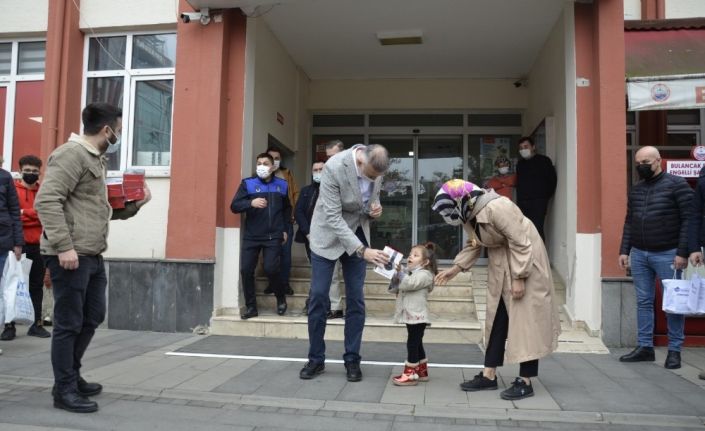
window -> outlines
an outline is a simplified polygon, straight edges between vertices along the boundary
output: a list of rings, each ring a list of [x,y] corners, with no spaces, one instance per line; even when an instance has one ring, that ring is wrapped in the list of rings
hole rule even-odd
[[[0,42],[0,153],[4,161],[2,166],[8,170],[18,170],[17,162],[22,155],[33,154],[38,155],[40,151],[41,131],[41,123],[43,104],[43,93],[46,43],[42,40],[20,40],[14,41]]]
[[[174,77],[176,50],[176,34],[172,33],[107,35],[86,38],[86,59],[84,105],[95,102],[107,102],[123,109],[123,122],[122,143],[116,152],[107,155],[109,175],[117,173],[131,167],[144,168],[150,175],[168,175],[171,159],[172,121]]]

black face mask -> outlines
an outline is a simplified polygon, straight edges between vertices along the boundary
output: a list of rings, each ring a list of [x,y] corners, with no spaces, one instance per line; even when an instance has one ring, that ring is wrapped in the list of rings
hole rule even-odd
[[[31,185],[37,182],[39,178],[39,174],[33,173],[23,173],[22,176],[23,181],[28,184]]]
[[[645,180],[647,180],[653,177],[654,173],[652,169],[651,170],[651,165],[641,164],[637,166],[637,170],[639,177]]]

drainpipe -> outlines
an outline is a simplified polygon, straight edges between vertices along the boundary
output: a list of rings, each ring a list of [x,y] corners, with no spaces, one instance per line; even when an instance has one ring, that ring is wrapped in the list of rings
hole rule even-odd
[[[41,158],[46,160],[57,144],[60,86],[61,82],[62,56],[65,32],[66,7],[73,7],[70,0],[53,0],[48,3],[49,22],[48,20],[44,89],[45,93],[43,108]],[[81,0],[76,0],[77,4]]]

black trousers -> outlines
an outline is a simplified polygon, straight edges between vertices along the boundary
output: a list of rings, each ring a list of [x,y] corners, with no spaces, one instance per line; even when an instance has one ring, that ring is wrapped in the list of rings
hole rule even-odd
[[[495,368],[503,365],[504,354],[509,325],[509,318],[506,307],[501,297],[494,320],[490,337],[487,346],[484,366],[490,368]],[[538,367],[539,361],[537,359],[520,363],[520,376],[526,378],[536,377],[538,374]]]
[[[50,272],[53,285],[54,305],[53,332],[51,343],[51,358],[56,387],[59,393],[77,391],[77,381],[80,375],[81,360],[97,328],[104,320],[106,311],[106,290],[107,280],[102,256],[79,256],[79,267],[74,270],[66,270],[60,266],[58,257],[53,255],[44,255],[44,261]]]
[[[263,254],[263,265],[265,273],[277,299],[283,299],[285,296],[284,287],[281,282],[280,273],[280,266],[282,246],[280,238],[271,240],[261,241],[243,240],[241,251],[241,272],[245,301],[247,308],[257,308],[255,289],[255,271],[260,252]]]
[[[525,216],[532,221],[543,241],[545,242],[544,223],[548,207],[549,199],[528,199],[518,201],[517,204]]]
[[[421,323],[419,324],[406,324],[408,336],[407,341],[407,361],[410,363],[417,363],[421,360],[426,358],[426,354],[423,347],[423,337],[427,323]]]
[[[29,276],[29,291],[34,310],[35,322],[42,322],[43,289],[45,270],[45,265],[40,252],[40,248],[38,244],[28,244],[23,247],[23,251],[28,259],[32,260],[32,264]]]

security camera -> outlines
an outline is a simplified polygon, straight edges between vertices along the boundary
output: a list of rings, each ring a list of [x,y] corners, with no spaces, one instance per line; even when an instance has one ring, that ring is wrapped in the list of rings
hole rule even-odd
[[[180,14],[180,16],[181,20],[185,23],[190,23],[191,21],[200,20],[201,16],[202,16],[200,12],[185,12]]]
[[[181,20],[185,23],[189,23],[192,21],[199,21],[203,25],[209,24],[211,19],[210,14],[208,8],[203,8],[198,12],[184,12],[180,14]]]
[[[526,87],[528,87],[528,81],[525,77],[514,82],[513,84],[515,88]]]

